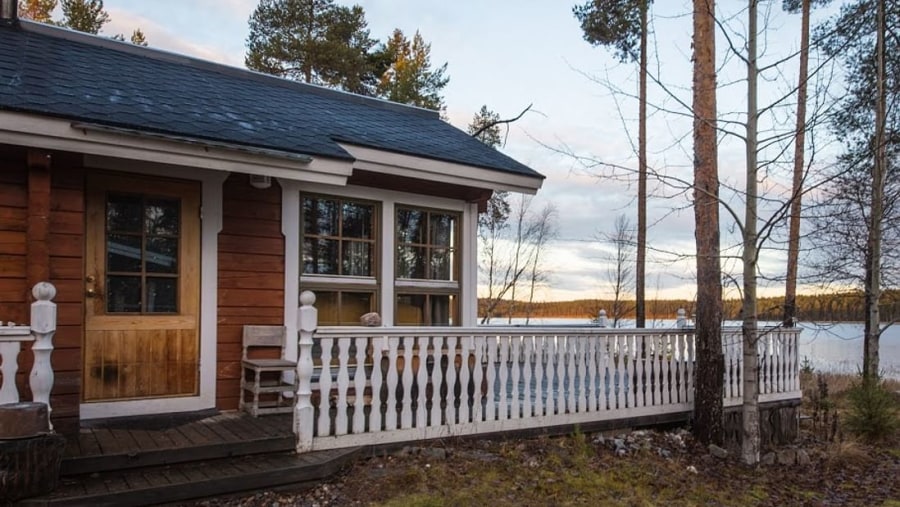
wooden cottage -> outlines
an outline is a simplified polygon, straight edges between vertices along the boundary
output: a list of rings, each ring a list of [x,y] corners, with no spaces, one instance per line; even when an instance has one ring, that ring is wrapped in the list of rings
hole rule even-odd
[[[361,315],[377,311],[384,326],[473,326],[476,318],[476,230],[478,211],[495,190],[535,193],[544,177],[441,120],[436,112],[312,86],[127,43],[10,18],[0,25],[0,319],[27,323],[32,285],[48,280],[57,287],[58,324],[52,361],[56,379],[51,397],[56,428],[70,431],[82,420],[239,407],[243,329],[250,324],[285,326],[287,336],[296,336],[300,291],[310,289],[317,295],[318,326],[359,325]],[[287,358],[297,358],[297,342],[286,343]]]

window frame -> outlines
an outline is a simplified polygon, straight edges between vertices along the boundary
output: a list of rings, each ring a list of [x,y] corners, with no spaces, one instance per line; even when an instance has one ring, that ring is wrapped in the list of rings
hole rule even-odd
[[[394,325],[400,327],[416,326],[420,324],[400,324],[399,319],[399,296],[424,296],[426,300],[426,312],[422,319],[426,321],[422,326],[445,326],[445,324],[435,324],[432,320],[430,300],[432,296],[452,296],[455,308],[450,308],[450,314],[456,316],[456,322],[450,324],[451,328],[462,326],[462,258],[464,249],[462,233],[465,213],[457,210],[437,208],[397,202],[394,207],[393,223],[394,227],[394,246],[393,251],[394,281],[393,301]],[[431,254],[432,249],[445,247],[431,243],[431,221],[429,217],[433,214],[450,215],[454,217],[455,225],[451,242],[452,258],[450,280],[426,278],[399,278],[399,253],[402,246],[426,247],[426,275],[429,275]],[[426,243],[401,243],[399,214],[402,210],[426,212],[426,228],[425,235]]]
[[[382,236],[382,203],[377,200],[318,192],[307,192],[299,191],[299,222],[297,226],[299,233],[299,292],[309,290],[316,294],[329,293],[337,293],[337,315],[340,316],[344,293],[360,292],[371,294],[371,303],[369,311],[380,312],[381,304],[381,266],[383,241]],[[338,201],[338,208],[342,210],[342,205],[347,202],[372,206],[371,226],[372,240],[365,240],[353,238],[345,238],[342,233],[337,236],[326,235],[308,235],[305,230],[306,223],[304,202],[308,198]],[[341,251],[343,241],[360,241],[370,243],[370,261],[372,276],[357,275],[304,273],[304,255],[306,239],[318,238],[322,237],[333,239],[339,242],[338,267],[342,270]],[[327,324],[340,326],[361,324],[357,321],[350,323]]]

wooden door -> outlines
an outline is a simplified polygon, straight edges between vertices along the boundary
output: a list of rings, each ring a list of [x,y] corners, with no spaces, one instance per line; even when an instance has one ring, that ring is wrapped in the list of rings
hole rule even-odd
[[[197,395],[199,390],[200,193],[200,183],[105,173],[94,173],[89,176],[86,196],[85,315],[83,394],[83,402],[111,401]]]

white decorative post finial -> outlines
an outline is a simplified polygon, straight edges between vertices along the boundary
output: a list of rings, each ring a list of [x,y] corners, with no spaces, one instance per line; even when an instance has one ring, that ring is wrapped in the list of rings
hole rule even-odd
[[[40,282],[33,287],[32,294],[36,300],[31,306],[31,331],[35,339],[32,349],[34,358],[34,362],[30,375],[30,384],[34,401],[45,403],[48,408],[48,418],[52,410],[50,403],[50,395],[54,382],[54,374],[51,363],[50,357],[54,348],[52,341],[57,325],[57,306],[52,300],[56,295],[56,288],[48,282]],[[52,431],[52,421],[48,424]]]
[[[679,308],[676,313],[676,327],[679,329],[683,329],[687,327],[687,323],[686,312],[684,308]]]
[[[608,327],[608,322],[607,313],[605,309],[601,309],[598,313],[598,317],[597,322],[599,327],[604,328]]]

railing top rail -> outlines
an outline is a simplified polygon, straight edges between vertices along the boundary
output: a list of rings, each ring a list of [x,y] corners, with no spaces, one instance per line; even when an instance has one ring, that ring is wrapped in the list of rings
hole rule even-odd
[[[694,334],[692,329],[665,328],[643,329],[552,326],[487,326],[465,327],[372,327],[350,326],[331,326],[317,328],[316,336],[368,336],[372,337],[413,336],[498,336],[549,335],[582,336],[618,336],[622,335],[639,336],[682,334]]]
[[[34,336],[32,335],[30,326],[20,325],[4,325],[0,321],[0,341],[30,341],[34,339]]]

